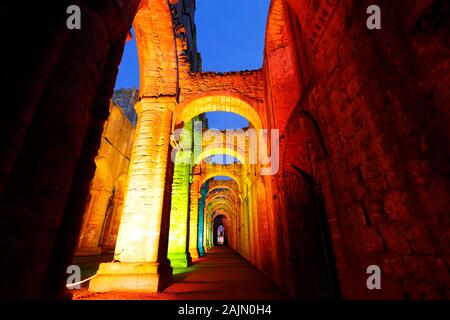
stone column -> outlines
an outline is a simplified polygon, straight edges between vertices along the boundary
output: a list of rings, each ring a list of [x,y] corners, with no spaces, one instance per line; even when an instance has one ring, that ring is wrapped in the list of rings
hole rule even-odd
[[[89,290],[99,292],[117,290],[123,291],[136,290],[155,292],[167,285],[171,279],[172,269],[167,258],[159,255],[160,238],[168,156],[172,114],[176,104],[175,98],[145,98],[135,106],[138,116],[138,120],[129,171],[129,181],[115,252],[115,259],[121,262],[101,264],[96,277],[91,280]]]
[[[190,190],[190,204],[189,227],[189,251],[192,258],[194,260],[199,258],[199,253],[197,245],[198,241],[198,217],[199,191],[200,175],[193,175],[193,179]]]
[[[205,238],[206,250],[209,251],[211,250],[210,241],[210,233],[209,231],[210,219],[206,205],[205,204],[204,212],[205,222],[204,220],[205,226]]]
[[[198,218],[198,229],[199,227],[198,236],[198,246],[199,252],[201,256],[205,255],[206,250],[205,249],[206,245],[205,244],[205,217],[204,212],[208,187],[208,183],[206,181],[202,187],[201,185],[201,191],[200,193],[201,197],[199,201]]]
[[[205,214],[207,218],[207,228],[208,242],[209,250],[210,250],[214,247],[213,234],[213,222],[211,218],[211,213],[208,209],[208,207],[206,207],[206,211]]]
[[[171,209],[170,218],[169,239],[168,256],[172,267],[185,268],[191,264],[192,260],[188,249],[187,242],[189,203],[189,193],[190,189],[189,182],[190,180],[192,151],[182,151],[190,149],[192,145],[192,141],[186,141],[189,137],[180,136],[180,149],[176,154],[172,190]],[[192,124],[188,122],[185,126],[185,130],[192,131]]]
[[[208,233],[208,215],[206,209],[206,204],[204,209],[203,207],[203,217],[204,215],[203,221],[204,227],[205,232],[203,232],[203,242],[205,245],[205,251],[207,252],[212,248],[209,246]]]
[[[102,250],[99,244],[103,225],[109,201],[112,194],[111,190],[90,190],[91,197],[88,206],[88,210],[86,213],[86,220],[83,224],[82,232],[80,238],[75,254],[80,256],[93,255],[97,255],[101,254]]]
[[[215,244],[214,246],[214,222],[215,221],[211,220],[209,225],[210,243],[210,247],[213,248],[214,248]]]

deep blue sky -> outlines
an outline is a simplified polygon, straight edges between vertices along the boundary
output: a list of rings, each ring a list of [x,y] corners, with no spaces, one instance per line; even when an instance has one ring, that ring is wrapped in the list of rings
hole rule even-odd
[[[139,88],[139,69],[137,48],[133,30],[131,30],[133,35],[133,39],[127,42],[125,46],[124,52],[116,81],[115,89],[126,88],[132,88],[134,87]]]
[[[231,71],[236,71],[261,68],[263,60],[263,55],[265,31],[267,16],[270,0],[197,0],[197,10],[195,19],[197,28],[197,44],[199,52],[202,54],[203,64],[203,71],[216,71],[220,72]]]
[[[218,72],[235,71],[261,68],[263,61],[263,56],[265,29],[270,0],[196,0],[197,10],[195,19],[197,28],[197,46],[202,56],[203,66],[203,71],[214,71]],[[134,39],[126,44],[125,49],[116,84],[116,89],[125,88],[139,87],[139,70],[136,43]],[[245,119],[233,114],[214,112],[207,115],[211,128],[221,129],[246,127],[248,123]]]

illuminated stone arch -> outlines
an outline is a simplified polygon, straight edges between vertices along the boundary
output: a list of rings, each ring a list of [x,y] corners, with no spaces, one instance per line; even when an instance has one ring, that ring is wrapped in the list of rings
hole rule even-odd
[[[207,212],[206,214],[210,216],[211,216],[212,212],[213,212],[218,208],[226,208],[234,218],[236,212],[236,208],[234,205],[234,204],[224,201],[217,201],[213,203],[212,203],[206,208]]]
[[[267,71],[267,75],[271,80],[271,91],[276,92],[282,90],[291,93],[288,95],[284,95],[283,101],[279,100],[274,108],[284,111],[278,113],[277,111],[273,126],[277,128],[284,128],[293,109],[303,93],[303,89],[307,87],[306,79],[303,77],[307,70],[304,66],[299,64],[297,60],[307,60],[306,56],[296,57],[296,48],[290,39],[298,36],[300,27],[294,27],[291,20],[286,0],[272,0],[271,3],[266,29],[265,46],[265,66],[271,66],[281,60],[285,61],[286,65],[292,66],[290,68],[286,68],[281,72],[274,72],[274,68],[263,68]]]
[[[236,193],[235,189],[234,189],[231,187],[224,185],[218,185],[208,190],[208,195],[214,193],[214,191],[224,189],[222,190],[227,190],[231,193],[232,193],[236,200],[240,199]]]
[[[214,222],[216,218],[220,216],[224,216],[226,218],[227,228],[228,226],[228,231],[230,234],[235,234],[235,230],[234,229],[236,225],[234,221],[234,217],[227,208],[221,207],[217,207],[210,216],[210,222],[211,228],[214,224]]]
[[[217,196],[217,197],[209,201],[207,207],[208,210],[211,211],[211,208],[218,204],[225,204],[234,210],[236,206],[234,201],[230,198],[229,197],[225,197]]]
[[[224,207],[228,209],[233,216],[234,216],[234,213],[232,213],[236,210],[233,204],[226,201],[221,201],[217,200],[209,205],[207,209],[209,213],[210,214],[215,211],[218,207]]]
[[[213,198],[214,199],[209,199],[207,202],[206,208],[209,210],[215,205],[221,203],[226,203],[226,204],[231,206],[234,210],[236,207],[236,202],[231,198],[225,195],[218,195]]]
[[[236,193],[232,188],[228,187],[222,188],[216,187],[213,189],[209,190],[206,196],[206,200],[207,202],[214,198],[216,196],[222,195],[226,195],[228,198],[232,197],[233,199],[233,201],[238,202],[240,199],[238,195]]]
[[[194,164],[199,164],[205,159],[211,156],[218,155],[224,155],[231,156],[237,159],[243,166],[246,162],[245,151],[241,150],[242,149],[232,147],[225,144],[214,144],[206,147],[207,148],[202,148],[202,152],[198,155],[194,161]]]
[[[229,244],[231,239],[231,243],[235,243],[234,239],[235,239],[234,235],[236,234],[235,229],[234,231],[235,225],[232,215],[229,213],[227,209],[223,208],[219,208],[214,211],[214,213],[211,218],[211,225],[212,231],[213,243],[216,244],[218,228],[220,224],[216,223],[216,219],[219,217],[222,217],[221,224],[224,230],[225,235],[225,239],[226,239],[224,244]]]
[[[238,183],[234,180],[227,180],[229,181],[223,180],[212,180],[214,181],[209,181],[209,185],[208,192],[213,192],[216,190],[220,189],[229,190],[233,192],[235,194],[236,198],[239,198],[239,188]]]
[[[240,184],[241,180],[241,178],[237,176],[233,173],[228,171],[224,171],[220,172],[212,172],[205,174],[207,175],[202,175],[202,177],[200,181],[200,186],[203,186],[204,183],[209,180],[215,177],[220,176],[224,176],[229,178],[233,180],[237,183],[239,190],[239,192],[242,192]]]
[[[142,0],[138,8],[133,24],[138,50],[138,54],[140,70],[140,96],[144,97],[175,96],[177,92],[178,72],[177,51],[175,45],[172,18],[169,6],[169,1],[165,0]]]
[[[233,189],[229,187],[222,188],[218,187],[213,188],[215,189],[208,190],[208,191],[206,195],[206,200],[212,199],[214,197],[220,195],[226,195],[229,199],[231,196],[234,200],[238,200],[239,199]]]
[[[220,199],[221,200],[225,200],[229,201],[234,207],[236,203],[231,197],[224,193],[220,193],[215,195],[209,199],[207,199],[206,204],[207,208],[208,207],[210,203],[211,204]]]
[[[174,112],[173,128],[194,118],[195,117],[205,113],[218,111],[235,113],[247,119],[253,128],[260,129],[263,127],[261,118],[257,111],[252,106],[250,103],[246,102],[244,97],[240,96],[236,96],[236,94],[222,93],[218,93],[205,96],[202,95],[188,99],[185,101],[177,105]]]
[[[300,103],[298,103],[285,128],[283,135],[283,140],[280,156],[280,169],[284,172],[292,170],[293,166],[298,167],[312,176],[315,176],[316,166],[329,155],[329,152],[319,124],[311,113],[300,108]]]
[[[217,208],[211,215],[211,221],[215,221],[213,220],[218,216],[223,215],[229,219],[231,223],[233,220],[233,218],[230,212],[223,208]]]
[[[209,189],[208,192],[215,192],[213,191],[223,189],[228,190],[234,192],[236,192],[234,191],[236,190],[231,187],[227,185],[221,184],[222,185],[217,185]]]
[[[282,46],[286,46],[289,44],[285,29],[286,27],[285,15],[285,11],[282,0],[273,0],[270,5],[265,37],[265,50],[270,52],[278,49]]]

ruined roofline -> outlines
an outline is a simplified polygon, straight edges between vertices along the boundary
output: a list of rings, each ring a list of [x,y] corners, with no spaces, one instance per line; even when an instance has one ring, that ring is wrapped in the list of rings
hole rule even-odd
[[[245,75],[253,75],[262,73],[263,68],[258,68],[260,69],[246,70],[237,71],[221,72],[208,71],[204,72],[190,72],[190,76],[194,77],[207,76],[215,75],[218,76],[226,76]]]

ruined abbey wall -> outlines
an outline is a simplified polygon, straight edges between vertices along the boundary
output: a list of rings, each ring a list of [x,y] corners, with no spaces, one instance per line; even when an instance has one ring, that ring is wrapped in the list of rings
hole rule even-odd
[[[273,121],[274,125],[284,129],[285,157],[283,161],[285,171],[293,164],[311,173],[305,152],[298,148],[309,139],[316,141],[314,148],[322,154],[316,157],[321,186],[323,190],[335,251],[342,294],[344,298],[429,298],[448,298],[450,284],[449,267],[448,196],[449,188],[448,116],[449,96],[443,85],[448,82],[449,59],[444,54],[448,49],[447,37],[449,26],[443,16],[448,13],[442,1],[416,1],[406,7],[393,5],[391,1],[380,1],[383,11],[383,28],[374,32],[365,28],[367,1],[287,1],[284,5],[285,24],[278,41],[289,45],[289,52],[284,46],[266,45],[265,73],[268,80],[267,89],[275,110],[290,110],[289,118],[277,112]],[[383,271],[383,291],[367,291],[365,282],[368,265],[379,265]],[[282,78],[283,68],[289,69],[297,65],[296,73]],[[289,96],[276,88],[300,89]],[[279,182],[275,197],[284,191],[283,182]],[[268,40],[277,38],[268,34]]]

